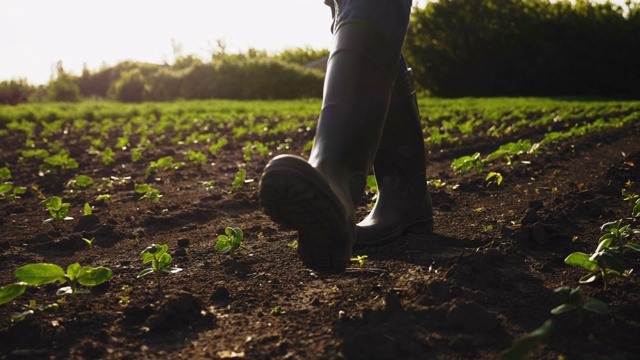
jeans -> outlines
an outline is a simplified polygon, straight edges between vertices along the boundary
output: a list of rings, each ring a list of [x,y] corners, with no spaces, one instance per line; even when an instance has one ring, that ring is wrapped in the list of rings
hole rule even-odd
[[[408,28],[412,4],[412,0],[325,0],[325,4],[331,7],[334,21],[332,31],[336,28],[337,24],[350,19],[364,19],[369,21],[381,31],[387,38],[390,42],[391,47],[397,52],[401,52],[402,47]],[[400,70],[405,70],[407,66],[403,56],[401,58],[399,66]]]

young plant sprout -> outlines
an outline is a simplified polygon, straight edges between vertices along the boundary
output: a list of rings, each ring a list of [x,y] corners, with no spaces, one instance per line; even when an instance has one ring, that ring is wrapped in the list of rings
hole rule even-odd
[[[11,284],[1,287],[0,288],[0,305],[7,303],[11,301],[21,295],[26,290],[27,284],[22,282],[18,282],[20,283]]]
[[[83,208],[83,215],[85,216],[92,215],[92,210],[93,212],[91,205],[89,203],[85,203],[84,207]]]
[[[238,227],[227,227],[225,230],[225,235],[219,235],[215,248],[219,253],[226,254],[232,252],[242,247],[243,231]]]
[[[232,189],[235,190],[239,189],[245,182],[246,176],[246,169],[242,168],[237,172],[234,178],[234,180],[232,184]]]
[[[599,240],[598,246],[592,254],[588,254],[580,252],[575,252],[569,255],[565,260],[566,264],[574,266],[581,266],[590,272],[578,280],[582,284],[595,282],[597,280],[602,279],[605,289],[608,289],[609,279],[613,277],[625,277],[629,275],[632,270],[625,269],[627,268],[622,249],[625,248],[640,252],[640,246],[627,240],[634,234],[629,225],[621,226],[623,220],[618,220],[613,222],[605,223],[600,229],[606,233]]]
[[[561,287],[554,290],[560,297],[563,304],[551,310],[552,314],[557,315],[573,311],[578,311],[587,310],[599,314],[603,314],[607,312],[607,305],[603,301],[593,298],[586,298],[582,289],[579,286],[574,289],[567,287]]]
[[[490,171],[485,180],[486,182],[487,180],[487,187],[494,183],[499,186],[501,185],[503,181],[503,177],[501,173],[492,171],[491,173]]]
[[[182,268],[171,267],[169,266],[172,261],[172,257],[167,253],[168,245],[160,245],[152,244],[140,254],[144,264],[151,263],[151,267],[143,270],[136,276],[139,278],[154,272],[158,276],[163,273],[168,273],[173,274],[182,271]]]
[[[79,175],[74,179],[72,180],[67,183],[67,187],[74,189],[84,189],[88,188],[93,184],[93,180],[91,177],[84,175]]]
[[[54,196],[41,202],[41,205],[45,206],[50,213],[51,217],[43,221],[44,224],[52,222],[64,221],[73,220],[73,218],[68,216],[68,210],[71,203],[63,203],[61,198]]]
[[[38,316],[42,314],[53,314],[57,313],[59,309],[59,303],[54,303],[44,306],[38,306],[36,300],[29,300],[28,310],[21,312],[16,313],[12,315],[11,320],[13,322],[17,322],[22,321],[28,318]]]
[[[150,201],[159,202],[162,197],[158,189],[153,189],[150,185],[146,184],[135,184],[135,189],[136,193],[144,195],[138,200],[147,199]]]
[[[359,255],[350,259],[352,262],[356,262],[359,264],[359,268],[361,277],[362,279],[364,276],[364,267],[365,263],[368,258],[368,255]]]
[[[92,252],[93,243],[95,238],[96,237],[94,237],[90,239],[86,238],[82,238],[84,242],[85,241],[89,246],[90,252]]]
[[[75,305],[77,302],[77,295],[89,293],[89,291],[78,287],[81,285],[86,286],[95,286],[103,283],[111,277],[112,271],[105,267],[99,267],[95,268],[87,266],[82,267],[79,263],[75,263],[68,266],[66,272],[60,267],[54,264],[42,263],[36,264],[29,264],[19,268],[15,271],[14,276],[26,284],[37,286],[53,283],[57,281],[61,284],[68,284],[68,286],[61,287],[56,294],[61,296],[70,294]]]

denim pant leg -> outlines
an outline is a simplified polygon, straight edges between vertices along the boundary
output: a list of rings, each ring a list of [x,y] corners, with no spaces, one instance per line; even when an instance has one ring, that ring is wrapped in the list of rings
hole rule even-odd
[[[334,18],[334,27],[343,21],[351,19],[364,19],[369,21],[381,31],[389,40],[394,50],[400,52],[406,35],[409,23],[412,4],[412,0],[325,0],[325,3],[332,7]]]

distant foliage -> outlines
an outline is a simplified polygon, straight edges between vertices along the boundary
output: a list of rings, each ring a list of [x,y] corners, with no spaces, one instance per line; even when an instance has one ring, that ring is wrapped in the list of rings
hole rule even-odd
[[[67,102],[75,102],[79,101],[80,97],[80,92],[79,87],[72,76],[67,74],[60,74],[56,79],[49,82],[48,87],[48,99],[52,101]]]
[[[560,96],[564,95],[637,97],[640,93],[640,67],[637,62],[640,57],[640,4],[629,1],[624,8],[609,3],[601,4],[584,0],[577,0],[574,5],[568,1],[550,2],[546,0],[442,0],[430,2],[423,8],[414,9],[411,26],[405,44],[405,52],[416,75],[417,83],[433,95],[448,97],[471,96]]]
[[[19,79],[17,80],[12,80],[4,81],[0,82],[0,104],[5,104],[14,105],[28,101],[30,95],[34,92],[34,88],[28,84],[27,79]]]
[[[179,99],[285,99],[321,97],[324,74],[300,66],[317,55],[325,54],[326,50],[300,49],[293,49],[271,56],[265,51],[250,49],[243,53],[228,54],[222,42],[209,63],[191,55],[178,57],[172,65],[166,64],[160,65],[130,62],[120,63],[113,67],[104,67],[93,73],[85,68],[81,76],[75,79],[83,97],[108,98],[124,102],[159,101],[171,101]]]

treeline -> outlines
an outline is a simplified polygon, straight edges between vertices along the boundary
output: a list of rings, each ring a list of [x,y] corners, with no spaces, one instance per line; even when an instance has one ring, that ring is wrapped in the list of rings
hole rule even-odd
[[[623,8],[609,3],[600,4],[586,0],[551,2],[547,0],[441,0],[427,4],[424,8],[414,9],[411,26],[405,45],[405,52],[415,72],[417,83],[433,96],[448,97],[475,96],[563,96],[640,97],[640,3],[629,1]]]
[[[303,67],[306,63],[328,54],[328,50],[316,50],[308,48],[289,49],[275,55],[270,55],[265,51],[250,49],[243,53],[227,53],[223,46],[220,50],[213,54],[211,60],[206,62],[192,55],[178,57],[173,64],[152,64],[129,61],[94,71],[84,68],[81,75],[75,76],[65,71],[62,63],[58,63],[57,76],[45,86],[39,87],[29,86],[25,79],[5,81],[0,83],[0,103],[12,104],[27,101],[27,99],[57,101],[77,101],[83,98],[101,98],[127,102],[156,101],[168,101],[180,99],[284,99],[321,97],[324,74],[320,71]]]
[[[629,98],[640,98],[640,3],[630,0],[622,7],[607,3],[602,4],[584,0],[551,2],[547,0],[439,0],[414,9],[404,51],[414,72],[417,85],[431,95],[441,97],[486,96],[587,96]],[[105,98],[128,102],[215,98],[238,99],[280,99],[321,97],[324,74],[301,66],[328,54],[327,50],[293,49],[272,56],[261,50],[251,49],[244,53],[228,54],[219,42],[219,50],[205,61],[193,56],[180,56],[171,64],[162,65],[126,62],[94,71],[85,68],[79,77],[66,73],[60,63],[57,76],[45,86],[37,88],[29,85],[24,79],[0,82],[0,103],[14,104],[28,100],[75,101],[82,98]]]

